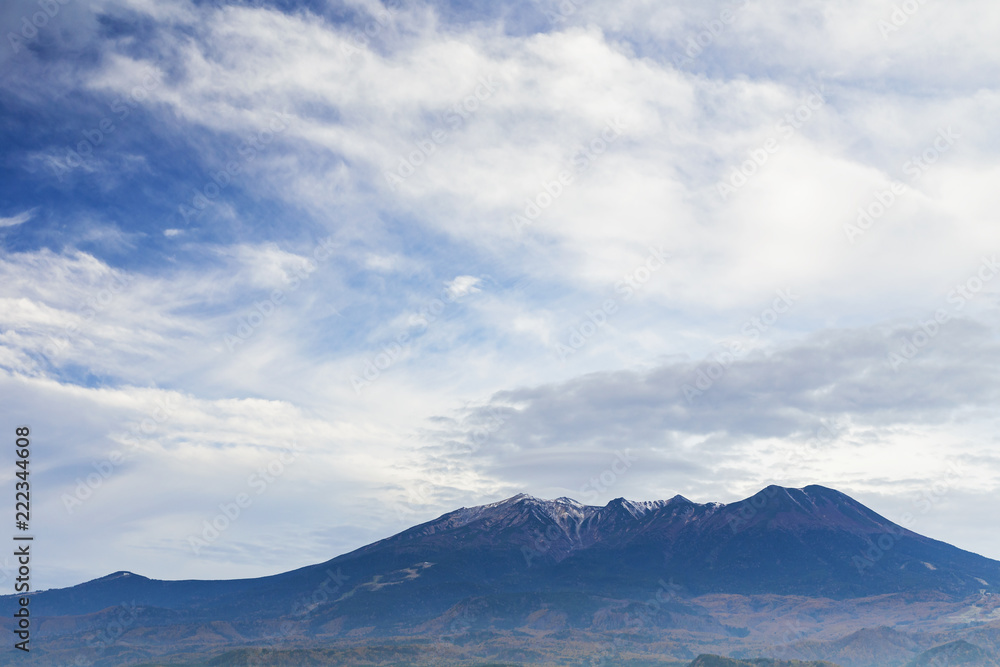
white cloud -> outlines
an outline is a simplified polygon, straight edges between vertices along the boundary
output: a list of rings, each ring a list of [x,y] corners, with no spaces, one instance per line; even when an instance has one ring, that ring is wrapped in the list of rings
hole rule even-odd
[[[32,219],[37,209],[30,209],[14,216],[8,217],[0,217],[0,228],[11,227],[20,225]]]
[[[239,9],[205,11],[203,29],[214,50],[195,40],[179,40],[174,47],[187,66],[187,77],[151,90],[151,97],[193,123],[223,132],[259,132],[276,112],[291,113],[290,128],[255,169],[275,169],[263,182],[269,192],[318,212],[346,198],[352,207],[394,216],[404,211],[430,232],[442,232],[526,273],[544,277],[552,266],[587,290],[602,289],[641,259],[649,242],[679,250],[675,265],[645,291],[648,296],[690,309],[733,306],[764,297],[781,284],[795,284],[819,303],[860,303],[875,318],[881,305],[865,303],[872,292],[870,274],[898,276],[884,285],[898,303],[919,307],[930,285],[947,280],[991,235],[975,219],[997,201],[981,189],[973,199],[949,195],[984,165],[975,146],[996,140],[990,122],[997,100],[976,88],[916,104],[911,94],[870,90],[860,60],[825,85],[826,101],[791,138],[779,136],[778,124],[807,100],[815,85],[755,78],[703,78],[676,70],[670,62],[634,58],[597,27],[610,20],[606,6],[578,16],[598,23],[530,37],[458,32],[441,41],[417,12],[400,12],[392,25],[417,31],[384,51],[365,50],[356,58],[344,54],[347,34],[305,17]],[[962,128],[964,140],[918,182],[908,183],[912,196],[892,210],[858,250],[845,241],[843,228],[875,192],[905,177],[900,168],[911,155],[924,150],[942,124]],[[846,51],[861,23],[881,15],[870,8],[864,16],[801,2],[770,17],[788,28],[776,45],[797,44],[813,58],[830,58],[820,39],[803,40],[802,31],[823,34]],[[587,164],[528,228],[517,234],[510,219],[545,192],[615,117],[622,123],[623,135]],[[730,200],[720,203],[715,186],[773,136],[780,139],[778,152]],[[947,217],[954,250],[946,263],[928,261],[941,243],[934,225],[915,239],[904,223],[920,205],[926,217]],[[644,22],[634,16],[651,12],[644,4],[629,4],[627,26],[651,25],[679,39],[694,27],[671,6]],[[142,64],[117,55],[99,85],[124,93]],[[745,20],[733,26],[732,40],[777,32],[759,9],[748,8]],[[383,176],[402,161],[413,161],[412,173],[391,190]],[[449,109],[478,92],[474,111],[448,116]],[[867,49],[898,49],[875,34]],[[379,194],[361,195],[360,183],[369,183]],[[854,279],[844,279],[844,264],[853,265]],[[904,257],[890,251],[904,245],[912,250]],[[436,130],[445,134],[439,145],[429,139]]]
[[[481,279],[477,277],[466,275],[456,277],[446,283],[446,290],[448,294],[453,300],[459,299],[472,293],[476,293],[481,291],[478,286],[481,284]]]

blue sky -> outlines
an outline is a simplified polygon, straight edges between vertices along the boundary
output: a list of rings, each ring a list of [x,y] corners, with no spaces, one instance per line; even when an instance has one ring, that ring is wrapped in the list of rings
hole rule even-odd
[[[6,3],[0,13],[0,391],[2,428],[29,423],[36,437],[32,473],[39,587],[66,586],[124,569],[161,579],[266,575],[326,559],[456,508],[524,493],[604,503],[615,497],[731,502],[770,484],[833,486],[921,533],[1000,559],[1000,540],[992,529],[1000,472],[995,411],[1000,385],[997,195],[1000,9],[987,2],[753,1],[699,3],[551,0],[512,3],[43,1]],[[10,563],[0,562],[0,590],[11,590]],[[12,490],[12,459],[0,478]]]

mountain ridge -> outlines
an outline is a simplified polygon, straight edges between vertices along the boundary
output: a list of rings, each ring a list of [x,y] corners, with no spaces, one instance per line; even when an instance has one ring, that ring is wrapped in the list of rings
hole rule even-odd
[[[135,629],[139,646],[156,636],[164,646],[183,636],[198,645],[242,646],[279,637],[286,641],[355,642],[379,637],[423,641],[429,637],[462,637],[488,643],[533,642],[562,633],[597,646],[611,632],[642,638],[643,646],[671,636],[661,649],[689,661],[704,650],[689,651],[688,642],[706,649],[787,644],[787,631],[756,610],[773,608],[798,620],[804,608],[812,628],[801,640],[818,631],[817,619],[831,618],[846,636],[866,627],[889,625],[895,619],[948,628],[952,616],[969,628],[1000,619],[1000,563],[906,530],[841,492],[814,484],[797,490],[772,485],[745,499],[728,504],[693,502],[679,495],[660,501],[611,500],[605,506],[587,505],[566,497],[548,501],[524,494],[480,506],[460,508],[324,562],[256,579],[159,581],[123,570],[68,588],[32,593],[32,613],[58,642],[74,645],[86,628],[122,612]],[[839,651],[853,655],[871,644],[873,657],[898,644],[891,633],[869,631],[848,639],[849,649],[824,642],[799,646],[824,658]],[[13,608],[15,596],[0,597],[0,626]],[[555,638],[546,651],[560,652]]]
[[[630,558],[621,567],[666,570],[693,594],[715,592],[805,594],[839,597],[898,592],[903,588],[878,582],[890,563],[923,588],[961,595],[1000,584],[1000,563],[908,531],[837,490],[815,484],[798,489],[772,485],[745,499],[731,503],[697,503],[677,494],[669,500],[635,501],[617,497],[603,506],[587,505],[566,497],[548,501],[522,493],[503,500],[468,508],[462,507],[322,563],[260,578],[225,580],[156,580],[122,570],[60,591],[103,585],[117,587],[132,585],[223,588],[278,581],[379,554],[384,564],[401,571],[418,562],[435,561],[430,555],[409,563],[411,552],[424,550],[447,558],[456,547],[463,552],[488,551],[508,567],[544,570],[585,567],[592,556],[606,556],[608,551],[628,551]],[[783,553],[786,561],[822,563],[826,580],[835,571],[842,581],[814,581],[798,586],[781,575]],[[738,578],[748,572],[759,578],[760,586],[741,583]],[[974,564],[972,575],[954,570],[961,564]],[[711,578],[721,579],[719,586],[706,581]]]

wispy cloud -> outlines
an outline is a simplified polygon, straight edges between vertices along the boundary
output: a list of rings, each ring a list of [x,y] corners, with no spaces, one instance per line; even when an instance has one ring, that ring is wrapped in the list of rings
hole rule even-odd
[[[0,217],[0,228],[12,227],[15,226],[20,225],[29,221],[33,218],[37,209],[33,208],[16,215],[8,217]]]
[[[473,276],[459,276],[446,283],[446,290],[449,296],[453,299],[457,299],[472,293],[479,292],[480,288],[477,286],[481,283],[481,279]]]

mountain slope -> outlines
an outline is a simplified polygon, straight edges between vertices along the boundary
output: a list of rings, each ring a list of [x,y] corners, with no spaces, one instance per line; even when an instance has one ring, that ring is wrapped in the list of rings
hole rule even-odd
[[[796,660],[756,659],[746,659],[740,660],[708,654],[703,654],[690,663],[687,667],[839,667],[833,663],[823,661],[803,662]]]
[[[911,656],[915,656],[933,643],[924,643],[911,635],[889,627],[861,629],[837,640],[825,642],[799,642],[793,646],[794,655],[802,659],[826,659],[848,667],[900,667]]]
[[[907,531],[841,493],[818,485],[795,490],[773,486],[735,504],[695,503],[679,496],[666,501],[638,502],[617,498],[604,507],[588,506],[564,497],[551,502],[522,495],[480,507],[462,508],[324,563],[265,578],[224,581],[156,581],[129,573],[118,573],[74,587],[33,594],[33,608],[40,617],[87,614],[131,600],[141,606],[175,610],[189,619],[261,620],[306,616],[313,629],[339,624],[341,628],[368,627],[394,632],[436,619],[464,601],[524,595],[570,618],[578,618],[578,609],[660,597],[653,625],[692,623],[704,613],[683,601],[689,596],[712,593],[803,595],[842,599],[900,592],[936,592],[956,596],[999,590],[1000,563]],[[4,614],[14,601],[9,597],[0,599]],[[583,596],[568,603],[564,591]]]
[[[962,639],[927,650],[906,664],[907,667],[1000,667],[1000,657],[991,653]]]

